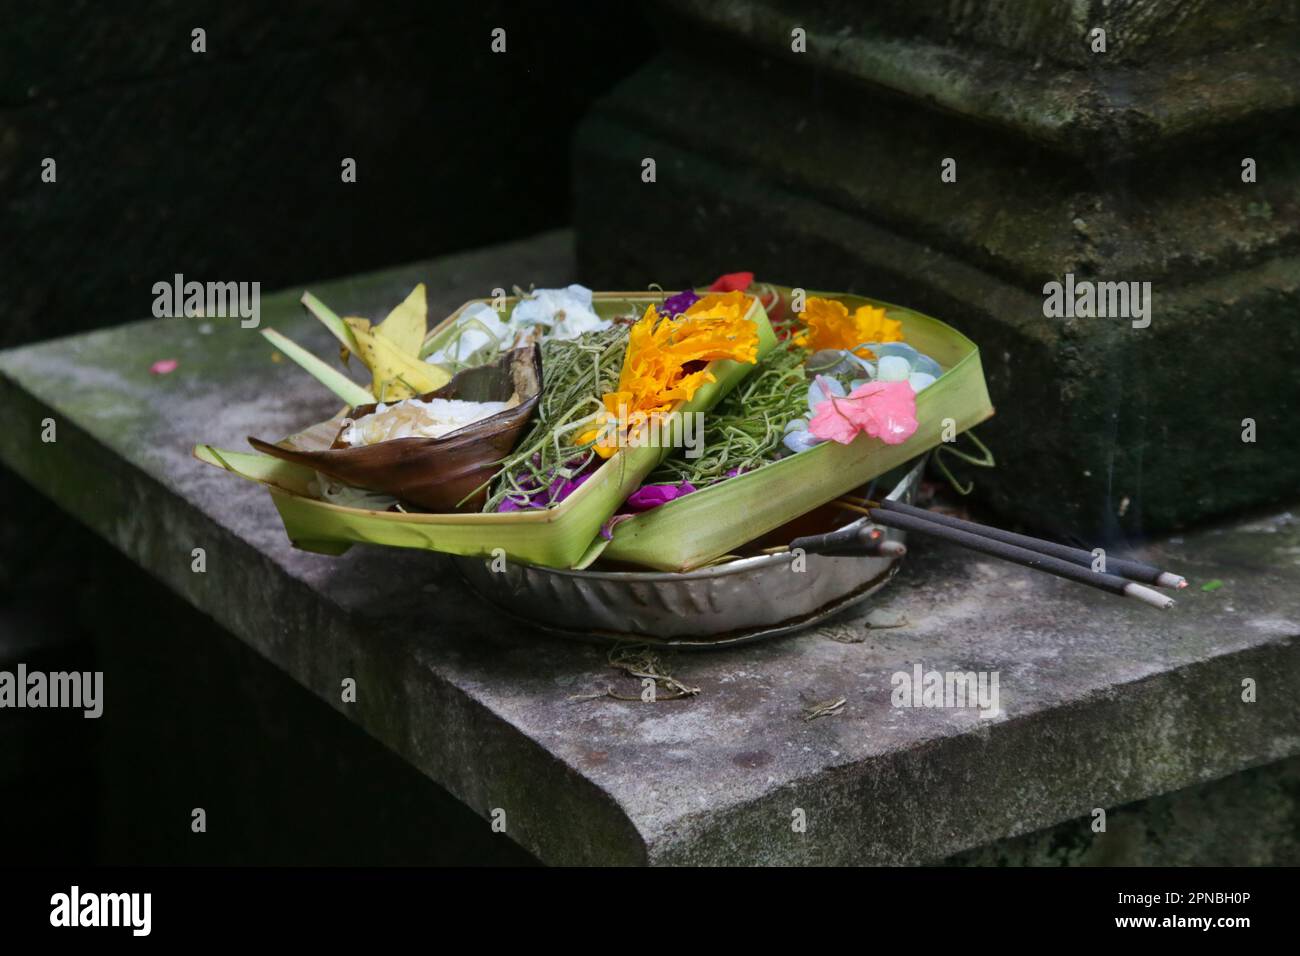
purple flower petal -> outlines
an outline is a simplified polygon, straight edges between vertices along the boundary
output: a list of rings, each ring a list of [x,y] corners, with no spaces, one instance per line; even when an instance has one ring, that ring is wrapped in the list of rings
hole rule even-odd
[[[577,475],[554,482],[543,488],[538,486],[538,482],[531,474],[523,476],[517,483],[524,495],[508,495],[497,505],[497,512],[514,512],[523,510],[538,509],[562,502],[595,473],[598,467],[592,467]]]
[[[677,485],[647,485],[643,486],[629,496],[625,502],[622,510],[634,512],[643,512],[659,506],[697,490],[690,482],[683,482]]]
[[[563,501],[580,487],[595,473],[594,469],[580,473],[574,477],[562,479],[559,483],[551,486],[551,503],[558,503]]]
[[[633,492],[619,509],[602,527],[600,533],[605,540],[611,540],[614,527],[623,521],[628,520],[639,513],[647,511],[697,490],[689,481],[674,485],[645,485]]]
[[[675,316],[683,313],[700,298],[693,290],[688,289],[666,299],[659,311],[661,315]]]

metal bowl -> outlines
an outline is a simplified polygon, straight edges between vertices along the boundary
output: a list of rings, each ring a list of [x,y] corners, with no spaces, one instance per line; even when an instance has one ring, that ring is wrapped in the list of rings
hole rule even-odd
[[[536,626],[567,637],[603,641],[627,641],[677,647],[714,647],[734,645],[804,629],[868,598],[885,585],[897,571],[900,558],[876,555],[838,556],[788,551],[734,559],[689,572],[575,571],[508,563],[503,570],[493,571],[490,559],[459,557],[454,560],[471,587],[489,602]],[[925,463],[922,456],[886,497],[908,503],[913,502]],[[865,516],[839,531],[855,535],[878,528]],[[885,540],[903,542],[904,532],[881,527]],[[797,558],[805,570],[796,571]]]

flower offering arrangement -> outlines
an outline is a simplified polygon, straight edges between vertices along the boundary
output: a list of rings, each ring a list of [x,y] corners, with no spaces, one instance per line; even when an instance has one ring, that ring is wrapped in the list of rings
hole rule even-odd
[[[308,293],[302,302],[371,374],[367,388],[272,330],[264,333],[273,344],[347,404],[335,417],[274,443],[252,438],[256,455],[199,445],[198,458],[268,486],[292,542],[303,549],[338,554],[355,542],[419,548],[561,568],[585,568],[596,562],[672,571],[701,567],[958,435],[992,414],[975,344],[934,318],[864,297],[757,284],[749,273],[735,273],[704,288],[662,293],[593,293],[578,285],[468,302],[430,332],[422,285],[380,322],[339,317]]]

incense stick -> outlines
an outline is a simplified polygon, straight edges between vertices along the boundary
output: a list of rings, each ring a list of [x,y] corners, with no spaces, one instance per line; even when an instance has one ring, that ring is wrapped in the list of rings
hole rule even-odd
[[[1143,585],[1109,573],[1096,572],[1060,558],[931,521],[928,517],[921,517],[880,508],[872,508],[869,513],[873,520],[882,525],[933,536],[983,553],[1120,595],[1135,598],[1158,608],[1167,609],[1175,604],[1172,599]]]
[[[1037,552],[1047,554],[1084,567],[1091,568],[1096,556],[1089,551],[1005,530],[926,510],[892,500],[869,502],[871,506],[910,515]],[[1182,577],[1147,564],[1129,559],[1104,556],[1104,571],[1135,581],[1173,589],[1184,589],[1188,582]],[[868,510],[857,505],[849,506],[850,502],[842,499],[837,503],[858,513],[869,514]]]

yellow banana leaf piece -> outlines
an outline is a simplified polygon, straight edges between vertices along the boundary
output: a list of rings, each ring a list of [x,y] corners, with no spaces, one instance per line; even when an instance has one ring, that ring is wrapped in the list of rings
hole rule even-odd
[[[345,318],[345,322],[355,342],[358,356],[371,372],[373,378],[371,390],[378,401],[391,402],[436,390],[449,382],[452,375],[440,367],[424,362],[414,356],[419,347],[408,354],[376,328],[372,328],[368,320],[357,318]]]
[[[382,335],[403,353],[414,358],[418,358],[420,349],[427,332],[427,298],[425,285],[420,282],[402,303],[392,310],[386,318],[372,330],[376,333]]]
[[[426,337],[427,323],[427,294],[425,285],[421,283],[378,325],[373,327],[367,319],[355,317],[341,319],[322,302],[310,293],[303,293],[302,302],[314,316],[318,318],[340,343],[340,358],[346,364],[351,354],[356,353],[372,374],[372,392],[380,401],[393,401],[440,388],[450,380],[451,374],[441,368],[419,361],[419,353]]]

